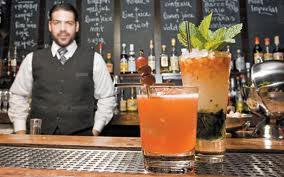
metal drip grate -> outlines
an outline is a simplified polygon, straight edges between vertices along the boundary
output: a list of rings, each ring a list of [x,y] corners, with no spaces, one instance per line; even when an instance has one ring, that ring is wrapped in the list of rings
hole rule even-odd
[[[143,159],[141,151],[104,150],[92,150],[70,149],[42,148],[20,147],[0,146],[0,167],[17,167],[43,169],[57,169],[81,171],[112,172],[139,173],[145,173],[143,166]],[[225,156],[225,162],[220,164],[203,164],[195,163],[195,173],[201,175],[243,176],[260,176],[271,177],[284,176],[284,154],[252,153],[227,153]]]

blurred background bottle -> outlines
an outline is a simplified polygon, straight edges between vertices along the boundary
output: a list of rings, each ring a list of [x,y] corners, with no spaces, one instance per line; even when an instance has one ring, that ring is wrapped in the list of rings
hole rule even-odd
[[[132,111],[130,112],[137,111],[138,107],[137,109],[137,104],[136,95],[134,87],[131,87],[131,92],[130,96],[127,100],[127,111]]]
[[[274,46],[275,44],[273,51],[273,59],[276,60],[284,60],[283,57],[284,59],[283,54],[283,50],[280,49],[280,41],[279,36],[275,36],[274,39]]]
[[[255,37],[255,44],[253,49],[253,53],[254,63],[259,63],[263,62],[263,51],[261,46],[260,45],[260,41],[259,37]]]
[[[130,44],[128,60],[128,72],[132,73],[136,72],[135,56],[134,45],[135,44]]]
[[[170,59],[170,71],[173,73],[179,73],[179,58],[177,54],[176,47],[176,39],[174,38],[171,39],[171,43],[172,49]]]
[[[237,57],[235,62],[235,66],[238,71],[238,72],[242,72],[245,71],[245,60],[242,54],[240,49],[237,49]]]
[[[264,59],[262,60],[266,61],[273,60],[273,56],[270,44],[270,40],[267,36],[264,40],[265,46],[265,48],[263,56]]]
[[[162,45],[162,52],[160,58],[160,72],[163,73],[168,73],[169,71],[169,60],[168,56],[166,52],[166,45]]]
[[[154,47],[153,40],[150,40],[150,47],[149,45],[150,49],[150,52],[148,58],[148,64],[151,68],[153,73],[155,73],[156,69],[155,70],[156,64],[156,60],[155,56]]]
[[[128,58],[126,51],[126,45],[124,42],[122,45],[122,49],[120,63],[120,73],[124,73],[123,74],[127,72],[128,70],[128,62],[127,58]]]
[[[105,60],[107,68],[108,68],[109,73],[111,73],[112,75],[113,71],[113,67],[112,54],[111,53],[107,53],[106,60]]]

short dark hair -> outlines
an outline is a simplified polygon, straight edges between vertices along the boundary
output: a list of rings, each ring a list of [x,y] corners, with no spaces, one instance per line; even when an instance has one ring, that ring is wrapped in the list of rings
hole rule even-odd
[[[61,4],[57,4],[52,7],[49,13],[49,19],[51,22],[52,18],[52,13],[56,12],[54,11],[62,10],[69,11],[73,13],[75,18],[75,21],[78,21],[78,13],[74,6],[69,3],[59,3]]]

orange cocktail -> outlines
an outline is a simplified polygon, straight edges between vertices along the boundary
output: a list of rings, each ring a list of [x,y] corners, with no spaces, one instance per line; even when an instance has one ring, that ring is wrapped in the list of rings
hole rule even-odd
[[[148,91],[144,92],[146,94],[138,94],[137,98],[138,100],[138,107],[140,122],[140,128],[142,144],[146,168],[150,166],[151,169],[151,159],[155,157],[155,164],[160,163],[156,161],[159,157],[163,157],[163,159],[159,161],[165,165],[167,161],[171,161],[175,156],[186,157],[180,160],[192,160],[196,143],[197,116],[198,102],[198,89],[194,87],[151,87]]]
[[[225,151],[225,123],[227,102],[228,98],[229,76],[231,55],[226,52],[210,51],[207,56],[199,57],[181,56],[180,63],[183,86],[187,86],[198,87],[199,92],[197,134],[196,157],[199,161],[213,162],[222,162]]]

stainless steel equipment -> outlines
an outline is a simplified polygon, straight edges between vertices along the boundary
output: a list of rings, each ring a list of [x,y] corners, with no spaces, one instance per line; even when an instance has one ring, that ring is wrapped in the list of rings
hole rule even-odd
[[[138,173],[147,173],[144,169],[142,151],[112,150],[97,150],[75,149],[43,148],[4,146],[0,146],[0,167],[43,169],[63,170],[74,171],[101,172]],[[196,163],[194,172],[196,175],[223,176],[284,176],[284,153],[248,153],[226,153],[225,158],[223,163],[216,164]]]
[[[259,131],[261,136],[267,138],[283,139],[284,133],[284,127],[281,127],[280,124],[284,119],[284,61],[266,61],[268,62],[259,63],[252,66],[251,73],[252,81],[254,89],[256,93],[254,95],[254,99],[257,103],[259,108],[264,110],[265,114],[265,120],[257,126],[257,131]]]

